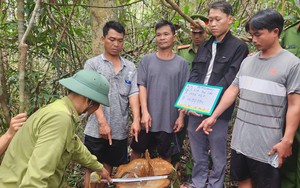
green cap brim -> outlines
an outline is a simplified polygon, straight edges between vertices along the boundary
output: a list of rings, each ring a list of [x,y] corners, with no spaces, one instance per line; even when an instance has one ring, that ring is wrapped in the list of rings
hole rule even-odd
[[[191,18],[194,20],[199,19],[205,22],[209,21],[208,20],[208,18],[204,16],[197,14],[193,15],[191,15]]]
[[[76,80],[72,77],[68,77],[70,78],[67,78],[59,80],[59,83],[63,85],[65,87],[74,92],[87,98],[97,102],[106,106],[109,106],[109,101],[108,96],[105,95],[101,93],[95,91],[91,89],[82,83]]]

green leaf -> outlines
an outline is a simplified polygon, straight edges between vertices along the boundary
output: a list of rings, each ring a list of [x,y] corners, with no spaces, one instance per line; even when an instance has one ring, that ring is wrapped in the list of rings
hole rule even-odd
[[[186,5],[184,8],[183,12],[186,14],[190,13],[189,12],[189,8],[190,9],[189,5]]]
[[[234,23],[234,29],[237,29],[238,28],[240,24],[240,20],[236,20]]]

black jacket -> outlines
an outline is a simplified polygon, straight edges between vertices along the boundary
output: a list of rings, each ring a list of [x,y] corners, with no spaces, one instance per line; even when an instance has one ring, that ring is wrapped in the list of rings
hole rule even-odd
[[[212,85],[219,86],[223,87],[222,96],[226,89],[230,86],[236,75],[244,58],[248,55],[248,48],[246,44],[237,38],[232,35],[230,31],[229,31],[221,42],[217,44],[217,49],[215,58],[212,72],[209,80],[207,85]],[[194,60],[192,64],[192,68],[190,77],[189,82],[194,82],[203,84],[208,68],[210,61],[212,57],[212,45],[215,38],[213,35],[210,39],[200,46]],[[234,108],[234,104],[228,108],[219,118],[226,120],[230,120]]]

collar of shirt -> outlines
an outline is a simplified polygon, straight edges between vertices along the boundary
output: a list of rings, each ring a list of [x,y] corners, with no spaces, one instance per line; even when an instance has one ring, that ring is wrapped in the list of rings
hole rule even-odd
[[[73,104],[70,99],[66,96],[61,99],[64,101],[68,108],[73,121],[74,121],[75,125],[76,124],[81,121],[80,120],[80,119],[78,114]]]
[[[212,42],[216,41],[218,44],[221,44],[228,40],[230,40],[230,39],[232,35],[231,36],[231,31],[229,30],[225,35],[223,39],[221,39],[223,40],[219,42],[214,39],[217,39],[213,36],[208,40],[214,40]]]
[[[190,46],[188,49],[189,52],[192,51],[195,53],[196,53],[194,49],[194,44],[192,42]]]
[[[122,64],[121,67],[121,71],[126,65],[125,61],[126,62],[125,60],[124,60],[122,56],[119,56],[120,59]],[[105,58],[104,54],[101,54],[101,59],[102,57],[103,61],[108,62],[112,64],[110,61]]]

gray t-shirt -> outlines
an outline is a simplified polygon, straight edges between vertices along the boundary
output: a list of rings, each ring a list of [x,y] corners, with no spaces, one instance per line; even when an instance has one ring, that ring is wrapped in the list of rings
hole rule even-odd
[[[239,72],[232,84],[236,86],[240,89],[240,100],[237,115],[234,126],[232,138],[231,147],[238,152],[243,154],[248,157],[264,163],[268,163],[268,153],[275,144],[279,143],[282,137],[282,133],[285,122],[285,118],[287,106],[287,100],[288,94],[295,93],[300,94],[300,60],[285,49],[275,56],[267,59],[259,58],[260,53],[245,59],[242,64]]]
[[[150,131],[153,132],[163,131],[169,133],[173,132],[172,128],[175,122],[178,117],[178,110],[174,106],[182,88],[187,81],[189,77],[189,71],[188,62],[181,57],[177,55],[171,60],[165,60],[159,59],[155,53],[145,55],[142,59],[138,69],[138,84],[147,87],[147,98],[148,110],[150,114],[152,119],[152,123]]]
[[[102,106],[104,114],[112,130],[112,138],[118,140],[126,139],[128,137],[129,123],[129,97],[133,95],[138,94],[137,77],[137,73],[135,65],[131,62],[121,57],[122,66],[120,71],[116,74],[113,67],[112,63],[106,59],[103,54],[102,54],[86,61],[84,68],[94,70],[103,75],[108,81],[110,86],[109,91],[109,99],[110,107]],[[86,126],[84,132],[84,134],[97,138],[101,137],[99,133],[99,124],[94,113],[89,118]]]

